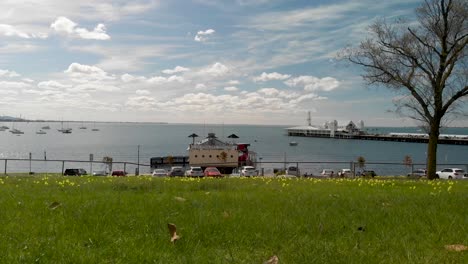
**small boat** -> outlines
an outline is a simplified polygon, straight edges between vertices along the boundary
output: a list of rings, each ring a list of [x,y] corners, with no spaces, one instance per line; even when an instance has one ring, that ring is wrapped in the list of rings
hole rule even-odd
[[[65,134],[71,134],[72,133],[72,129],[71,128],[67,128],[65,129],[61,129],[61,132]]]
[[[16,135],[23,134],[24,134],[24,132],[20,130],[13,128],[15,129],[12,129],[9,131],[13,134],[18,134]]]
[[[97,129],[96,126],[96,122],[94,122],[94,125],[92,129],[90,130],[93,131],[99,131],[98,127]]]
[[[46,134],[46,132],[41,129],[42,130],[37,131],[36,134]]]
[[[41,128],[47,130],[50,129],[50,126],[46,125],[47,126],[44,126]]]
[[[7,126],[1,126],[0,129],[6,130],[10,128]]]
[[[80,127],[78,128],[83,130],[88,128],[84,126],[80,126],[82,127]]]
[[[292,141],[288,144],[291,146],[296,146],[299,144],[297,142],[293,141]]]
[[[72,133],[72,128],[63,128],[63,120],[61,123],[61,129],[58,129],[58,131],[65,134],[69,134]]]

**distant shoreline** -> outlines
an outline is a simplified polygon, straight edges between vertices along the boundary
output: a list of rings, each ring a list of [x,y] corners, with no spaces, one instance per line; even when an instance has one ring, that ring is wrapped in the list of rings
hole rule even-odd
[[[61,121],[57,120],[36,120],[16,119],[0,119],[0,122],[20,122],[24,123],[25,122],[30,123],[28,122],[35,123],[45,123],[43,122],[58,123],[64,122],[71,123],[121,123],[142,124],[170,124],[167,122],[142,122],[122,121],[86,121],[66,120]]]

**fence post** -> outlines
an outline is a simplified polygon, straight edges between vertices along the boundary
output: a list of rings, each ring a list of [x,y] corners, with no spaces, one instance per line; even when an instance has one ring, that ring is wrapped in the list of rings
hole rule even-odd
[[[30,151],[29,156],[29,174],[32,174],[32,154]]]
[[[299,164],[300,163],[296,162],[297,174],[296,176],[299,177],[301,176],[299,168]]]
[[[65,161],[62,161],[62,176],[64,173]]]
[[[7,172],[7,159],[5,159],[4,169],[4,173],[6,176]]]
[[[124,162],[124,173],[126,173],[126,162]]]
[[[351,161],[350,164],[352,172],[352,176],[354,179],[356,175],[355,170],[355,165],[354,161]]]

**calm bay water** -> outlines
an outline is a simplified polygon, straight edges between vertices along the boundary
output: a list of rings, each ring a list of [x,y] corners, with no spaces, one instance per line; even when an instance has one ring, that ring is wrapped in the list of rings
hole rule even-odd
[[[214,132],[221,139],[226,140],[227,136],[233,133],[240,137],[237,142],[250,143],[253,151],[257,152],[264,166],[268,166],[268,162],[281,162],[285,160],[289,162],[304,161],[340,161],[345,162],[354,161],[359,156],[365,157],[368,162],[402,162],[405,155],[410,155],[415,163],[424,163],[426,156],[426,145],[415,143],[389,142],[293,137],[286,136],[285,126],[222,125],[178,124],[103,123],[89,124],[84,124],[88,129],[82,130],[78,128],[83,125],[79,123],[69,123],[64,126],[73,128],[73,134],[62,134],[56,130],[62,127],[60,123],[0,123],[4,125],[22,130],[25,134],[18,136],[6,131],[0,133],[0,158],[28,158],[31,152],[33,159],[43,159],[45,151],[48,160],[55,159],[88,160],[91,152],[94,156],[94,160],[101,160],[105,156],[111,156],[116,161],[123,161],[136,162],[138,146],[140,144],[140,163],[149,164],[150,157],[172,155],[187,155],[187,147],[193,139],[187,137],[194,132],[200,136],[199,140],[206,136],[208,132]],[[439,145],[438,157],[439,163],[468,164],[468,146],[446,145]],[[421,133],[417,128],[379,128],[372,128],[372,133],[404,132]],[[463,134],[468,135],[468,128],[450,128],[442,132],[449,134]],[[48,125],[52,128],[44,135],[35,134],[44,125]],[[325,165],[311,166],[309,170],[318,170]],[[297,141],[298,145],[294,147],[288,145],[290,141]],[[90,131],[93,127],[100,128],[98,132]]]

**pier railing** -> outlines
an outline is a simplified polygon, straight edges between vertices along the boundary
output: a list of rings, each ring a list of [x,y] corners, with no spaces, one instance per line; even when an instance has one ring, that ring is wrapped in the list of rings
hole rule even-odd
[[[397,176],[410,174],[417,169],[425,169],[426,164],[422,163],[418,163],[406,164],[402,162],[365,162],[365,164],[360,164],[354,161],[280,161],[257,160],[255,165],[258,175],[276,175],[288,172],[297,176],[319,176],[323,170],[332,170],[336,176],[343,169],[349,169],[352,175],[360,175],[364,170],[368,171],[371,170],[380,176]],[[80,168],[86,170],[90,176],[94,172],[100,172],[104,171],[108,173],[114,170],[121,170],[126,171],[129,175],[146,174],[151,174],[153,168],[149,164],[130,161],[115,161],[111,162],[80,160],[54,160],[32,159],[0,159],[0,173],[5,175],[17,173],[29,174],[46,173],[64,174],[65,169],[75,169]],[[450,168],[461,168],[468,172],[468,164],[452,163],[441,163],[437,165],[437,169]],[[216,164],[209,164],[209,166],[216,166]],[[222,167],[221,163],[218,167]]]

